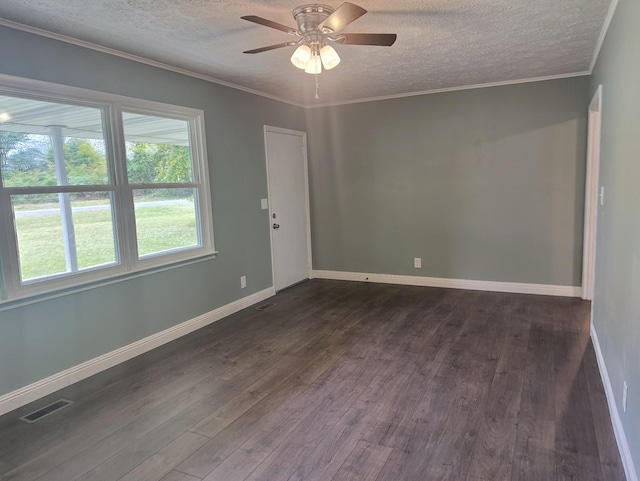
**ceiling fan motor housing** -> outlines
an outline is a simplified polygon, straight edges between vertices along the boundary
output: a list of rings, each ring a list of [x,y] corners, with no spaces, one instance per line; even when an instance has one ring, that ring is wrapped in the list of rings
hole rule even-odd
[[[294,9],[292,13],[298,25],[299,30],[303,36],[311,35],[315,34],[320,35],[333,33],[333,29],[325,26],[320,30],[319,25],[336,10],[328,5],[314,4],[309,4],[300,6]]]

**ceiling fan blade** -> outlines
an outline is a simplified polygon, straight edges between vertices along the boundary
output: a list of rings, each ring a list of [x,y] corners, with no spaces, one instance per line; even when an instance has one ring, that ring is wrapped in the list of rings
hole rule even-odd
[[[280,48],[297,45],[298,42],[284,42],[286,43],[282,43],[263,47],[251,50],[245,51],[242,53],[249,54],[254,54],[263,52]]]
[[[362,33],[348,33],[346,34],[341,34],[337,37],[336,42],[341,44],[360,45],[385,46],[390,46],[395,43],[397,36],[396,34],[384,34]]]
[[[257,24],[258,24],[279,30],[283,31],[283,32],[292,34],[297,32],[297,29],[289,27],[285,25],[257,16],[253,15],[243,16],[240,18]]]
[[[321,30],[325,27],[331,29],[334,33],[340,31],[349,24],[363,15],[368,12],[364,8],[348,2],[345,2],[339,7],[318,26]]]

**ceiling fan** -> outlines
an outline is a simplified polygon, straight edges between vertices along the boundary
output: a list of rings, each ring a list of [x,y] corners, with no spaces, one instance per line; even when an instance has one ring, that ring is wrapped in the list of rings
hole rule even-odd
[[[249,54],[254,54],[285,47],[298,46],[291,58],[291,62],[297,67],[311,74],[318,74],[322,72],[322,68],[328,70],[333,68],[339,64],[340,58],[330,43],[353,45],[392,46],[397,38],[396,34],[352,33],[340,33],[346,26],[366,13],[365,8],[346,2],[336,9],[326,5],[316,4],[303,5],[294,9],[292,13],[298,28],[294,28],[257,16],[241,16],[242,19],[282,31],[290,35],[301,37],[297,40],[263,47],[243,52]]]

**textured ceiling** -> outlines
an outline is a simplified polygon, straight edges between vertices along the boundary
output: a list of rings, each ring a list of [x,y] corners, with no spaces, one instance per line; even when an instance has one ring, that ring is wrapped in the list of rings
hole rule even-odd
[[[489,83],[588,72],[611,0],[401,0],[392,2],[379,0],[351,0],[367,9],[368,13],[348,26],[344,32],[398,33],[398,39],[392,47],[341,45],[334,46],[343,60],[339,66],[320,75],[320,100],[314,100],[315,77],[295,68],[289,61],[294,46],[254,55],[242,54],[244,50],[293,40],[285,33],[241,20],[241,15],[256,15],[296,27],[290,10],[306,1],[286,0],[109,0],[1,0],[0,18],[86,41],[188,70],[226,82],[301,104],[330,103]],[[343,2],[323,1],[335,8]]]

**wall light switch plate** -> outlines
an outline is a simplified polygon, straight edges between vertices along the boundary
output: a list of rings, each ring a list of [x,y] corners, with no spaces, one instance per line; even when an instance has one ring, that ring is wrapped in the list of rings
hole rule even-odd
[[[268,203],[268,199],[261,199],[261,209],[263,210],[267,210],[269,208]]]
[[[414,258],[414,268],[421,268],[421,258]]]
[[[623,412],[627,411],[628,391],[628,386],[626,382],[626,380],[623,384],[623,391],[622,402]]]

